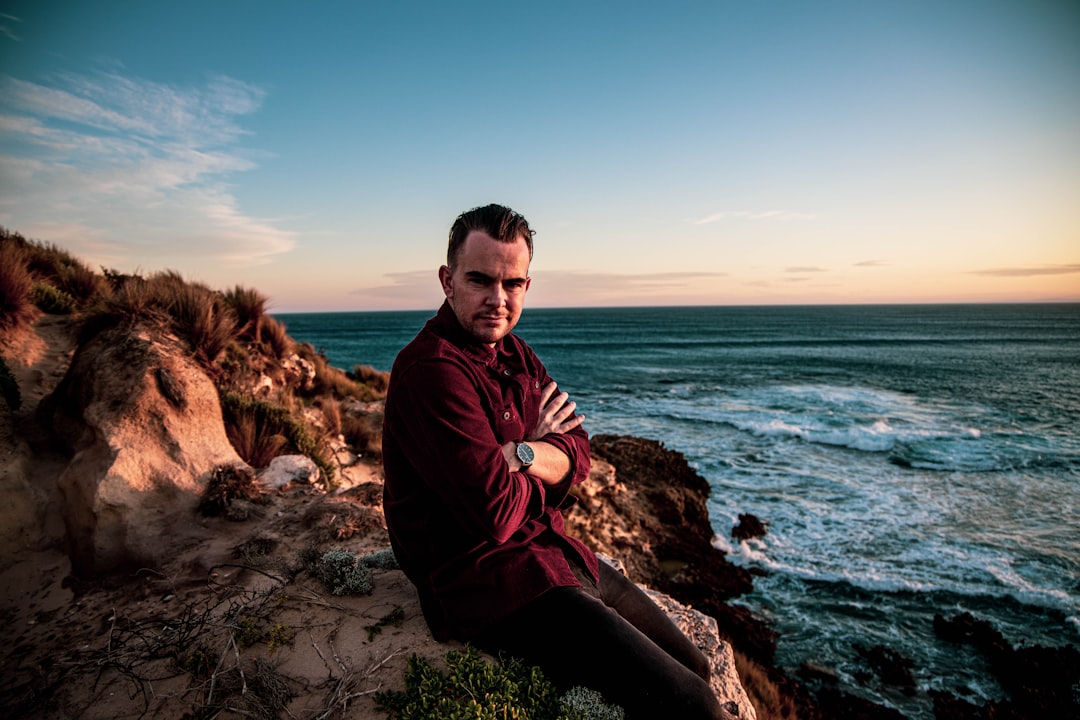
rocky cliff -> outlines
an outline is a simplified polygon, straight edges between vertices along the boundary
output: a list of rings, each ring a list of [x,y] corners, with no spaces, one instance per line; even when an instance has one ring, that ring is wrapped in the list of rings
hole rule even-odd
[[[0,612],[13,632],[0,671],[0,705],[9,717],[193,717],[223,712],[264,717],[328,717],[348,709],[348,718],[380,717],[371,698],[377,690],[399,687],[408,657],[412,653],[438,661],[448,648],[430,639],[411,585],[391,564],[370,567],[370,594],[334,596],[320,579],[317,560],[326,550],[343,549],[360,558],[388,548],[381,510],[381,469],[376,459],[358,457],[340,438],[333,450],[334,489],[314,464],[300,457],[284,475],[248,466],[229,443],[215,382],[178,337],[138,324],[106,329],[78,343],[63,319],[46,315],[27,333],[3,337],[3,355],[22,392],[19,406],[0,411],[0,487],[7,501],[0,511]],[[602,552],[624,563],[629,577],[650,587],[663,607],[713,658],[715,688],[732,717],[756,717],[739,679],[731,646],[720,637],[716,620],[689,605],[708,607],[744,590],[748,579],[724,564],[722,554],[712,548],[702,484],[679,457],[655,444],[619,438],[597,438],[597,466],[570,521],[574,531]],[[709,603],[694,595],[699,583],[709,583]],[[254,384],[283,382],[271,372]],[[673,535],[668,528],[675,519],[683,531]]]

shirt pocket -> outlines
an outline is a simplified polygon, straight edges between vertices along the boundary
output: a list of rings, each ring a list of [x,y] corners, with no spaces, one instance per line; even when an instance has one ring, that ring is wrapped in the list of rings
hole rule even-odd
[[[496,437],[500,444],[514,440],[520,440],[524,438],[524,427],[518,410],[512,402],[506,401],[495,408],[494,429]]]

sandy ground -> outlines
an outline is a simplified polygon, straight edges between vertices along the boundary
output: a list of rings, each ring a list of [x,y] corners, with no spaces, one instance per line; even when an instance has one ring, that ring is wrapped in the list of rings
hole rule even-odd
[[[37,718],[171,718],[229,716],[316,718],[384,718],[375,708],[374,693],[382,689],[402,689],[404,669],[411,653],[437,659],[456,646],[435,644],[424,623],[414,589],[399,570],[371,570],[374,589],[370,595],[334,596],[303,565],[314,549],[344,548],[363,555],[389,546],[381,520],[381,467],[363,460],[344,470],[340,492],[326,495],[306,486],[286,487],[247,507],[247,521],[192,516],[192,522],[205,525],[210,539],[180,553],[163,567],[137,569],[94,583],[77,582],[59,540],[63,535],[54,480],[65,464],[35,424],[33,409],[64,375],[73,347],[63,320],[47,316],[36,324],[36,334],[6,339],[3,353],[22,390],[22,406],[15,416],[15,435],[29,457],[27,476],[43,495],[43,509],[29,542],[9,543],[0,555],[0,620],[9,633],[0,653],[0,716]],[[12,523],[11,514],[0,513],[0,521]]]

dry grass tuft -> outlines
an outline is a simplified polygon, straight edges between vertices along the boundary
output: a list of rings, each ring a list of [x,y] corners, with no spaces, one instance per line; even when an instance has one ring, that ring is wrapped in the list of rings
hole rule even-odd
[[[382,452],[382,434],[383,414],[379,412],[373,412],[361,415],[347,413],[341,417],[341,433],[344,437],[346,442],[359,453],[367,455],[375,459],[381,458]]]
[[[31,297],[34,284],[34,279],[29,267],[29,255],[24,246],[13,240],[7,231],[0,228],[0,331],[7,332],[31,325],[37,313]]]
[[[267,298],[255,290],[238,286],[223,293],[222,297],[233,313],[237,321],[237,333],[239,337],[253,341],[258,346],[261,342],[262,320],[266,312]]]
[[[260,328],[259,333],[261,340],[261,347],[268,349],[277,360],[283,358],[291,352],[293,347],[293,341],[288,335],[285,326],[270,315],[263,315],[260,321]]]
[[[755,710],[758,720],[799,720],[799,713],[794,699],[771,679],[769,670],[737,650],[733,649],[737,674]]]

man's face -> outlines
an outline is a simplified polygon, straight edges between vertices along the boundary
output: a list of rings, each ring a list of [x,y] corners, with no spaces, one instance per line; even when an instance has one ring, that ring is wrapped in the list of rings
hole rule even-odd
[[[525,295],[530,283],[528,272],[530,260],[528,246],[523,237],[512,243],[500,242],[482,231],[473,230],[468,234],[457,256],[453,270],[445,266],[440,267],[439,274],[444,293],[463,328],[479,341],[491,345],[505,336],[514,328],[521,314]]]

